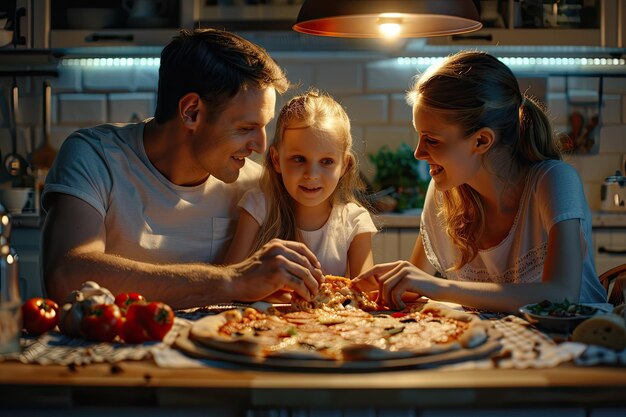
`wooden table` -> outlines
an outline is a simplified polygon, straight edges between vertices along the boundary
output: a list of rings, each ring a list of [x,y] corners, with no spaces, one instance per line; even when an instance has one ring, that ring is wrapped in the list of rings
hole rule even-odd
[[[479,415],[501,414],[502,408],[511,409],[528,408],[545,410],[567,409],[566,415],[587,415],[591,409],[597,415],[626,415],[626,369],[605,367],[585,368],[570,366],[536,370],[453,370],[437,369],[385,372],[353,373],[275,372],[271,371],[219,369],[210,367],[190,369],[159,368],[150,361],[72,367],[28,365],[12,362],[0,363],[0,402],[2,408],[45,409],[47,415],[67,415],[67,410],[84,408],[99,407],[107,416],[107,409],[131,407],[129,409],[161,407],[202,411],[202,415],[243,415],[250,416],[261,415],[382,415],[423,416],[434,410],[483,410]],[[295,414],[294,409],[318,410],[312,414]],[[614,408],[618,414],[606,414],[606,407]],[[341,410],[357,410],[356,414]]]

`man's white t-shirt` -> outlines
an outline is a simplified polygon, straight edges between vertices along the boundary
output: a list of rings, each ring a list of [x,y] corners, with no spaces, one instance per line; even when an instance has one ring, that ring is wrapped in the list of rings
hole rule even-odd
[[[453,280],[505,283],[526,283],[541,282],[543,268],[547,253],[549,231],[556,223],[570,219],[579,219],[582,242],[583,264],[583,274],[580,292],[580,300],[569,300],[573,302],[606,303],[606,293],[599,281],[594,265],[591,226],[591,216],[579,176],[572,166],[562,161],[548,160],[532,166],[527,176],[524,189],[514,223],[505,239],[494,247],[479,251],[475,259],[456,271],[449,271],[461,254],[445,231],[444,220],[439,213],[442,195],[436,191],[432,180],[427,192],[424,209],[422,213],[421,233],[427,258],[443,277]]]
[[[173,184],[154,167],[147,157],[143,144],[144,123],[122,124],[105,124],[75,132],[64,143],[47,177],[42,197],[42,204],[45,211],[48,207],[50,194],[57,193],[72,195],[91,205],[103,218],[106,229],[106,253],[151,263],[222,262],[234,233],[240,211],[237,204],[244,192],[258,183],[261,167],[252,161],[247,159],[236,182],[227,184],[211,176],[201,185],[186,187]]]
[[[377,229],[372,220],[370,213],[364,208],[353,203],[334,205],[327,221],[320,229],[309,231],[298,229],[301,234],[303,241],[311,251],[315,254],[321,265],[323,273],[338,276],[345,276],[347,271],[348,250],[355,236],[362,233],[376,233]],[[264,222],[267,214],[265,194],[258,188],[247,191],[238,205],[248,212],[260,226]]]

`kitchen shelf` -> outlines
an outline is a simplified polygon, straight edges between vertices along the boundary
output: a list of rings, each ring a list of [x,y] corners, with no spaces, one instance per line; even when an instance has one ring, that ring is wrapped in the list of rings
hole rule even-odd
[[[599,46],[602,42],[602,34],[600,29],[536,29],[516,28],[512,29],[490,28],[485,28],[469,34],[430,38],[428,42],[431,45],[468,45],[479,46],[483,44],[488,45],[496,44],[500,46],[513,45],[529,45],[533,46],[546,45],[547,41],[551,45]]]
[[[2,48],[0,51],[0,76],[58,76],[57,67],[62,54],[46,49],[26,49]]]
[[[54,30],[50,31],[50,44],[52,48],[96,47],[117,46],[165,46],[178,33],[178,29],[169,29],[118,29]]]

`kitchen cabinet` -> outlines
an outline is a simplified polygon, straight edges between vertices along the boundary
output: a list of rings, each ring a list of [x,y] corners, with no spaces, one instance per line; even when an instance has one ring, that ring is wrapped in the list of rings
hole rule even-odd
[[[7,42],[3,41],[0,45],[0,49],[15,49],[19,50],[37,48],[47,48],[46,37],[49,30],[49,23],[46,17],[49,12],[49,0],[12,0],[10,1],[0,1],[0,16],[7,19],[0,28],[5,36],[7,35],[11,37],[13,41]],[[33,12],[37,9],[37,13]]]
[[[49,23],[48,48],[59,49],[82,47],[125,46],[154,46],[161,47],[168,43],[181,27],[193,28],[193,9],[200,0],[170,0],[120,1],[113,3],[108,1],[56,0],[35,0],[41,3],[33,12],[46,14]]]
[[[621,0],[589,0],[552,2],[537,0],[521,2],[517,0],[481,0],[481,16],[484,26],[481,30],[466,34],[430,38],[426,41],[431,45],[492,45],[505,46],[514,45],[591,46],[613,48],[623,48],[626,43],[623,26],[626,21],[626,4]],[[577,8],[560,11],[559,7]]]
[[[302,0],[287,0],[278,4],[254,4],[248,5],[224,4],[209,0],[173,0],[117,1],[115,6],[105,0],[86,1],[82,0],[34,0],[37,4],[33,11],[34,15],[46,14],[49,28],[47,47],[57,49],[112,46],[162,46],[168,43],[180,28],[211,27],[235,31],[244,30],[281,30],[290,31],[300,9]],[[150,8],[140,6],[144,4],[151,4]]]
[[[221,4],[216,0],[206,0],[197,9],[196,23],[200,27],[218,27],[233,31],[244,30],[248,31],[257,30],[282,30],[291,31],[291,27],[295,22],[303,0],[290,0],[258,2],[260,4],[252,4],[242,5],[235,2],[228,4]]]
[[[375,264],[382,263],[391,262],[399,260],[409,260],[414,246],[419,233],[419,228],[385,228],[375,235],[373,239],[372,246]]]
[[[375,264],[382,263],[391,262],[399,260],[409,260],[416,240],[419,234],[419,229],[421,210],[419,210],[415,213],[411,214],[381,214],[373,218],[380,231],[373,237],[372,246]]]
[[[626,228],[619,228],[605,227],[603,228],[597,228],[593,230],[594,255],[597,274],[600,274],[618,265],[626,264]]]

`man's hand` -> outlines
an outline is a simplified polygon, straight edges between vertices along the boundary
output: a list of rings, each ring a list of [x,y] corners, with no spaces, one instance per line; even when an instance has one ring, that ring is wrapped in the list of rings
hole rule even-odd
[[[267,298],[280,290],[290,290],[295,292],[305,299],[310,300],[318,291],[319,285],[324,279],[319,262],[315,256],[303,243],[273,239],[246,260],[232,266],[234,273],[234,277],[232,277],[234,298],[239,301],[255,301]]]

